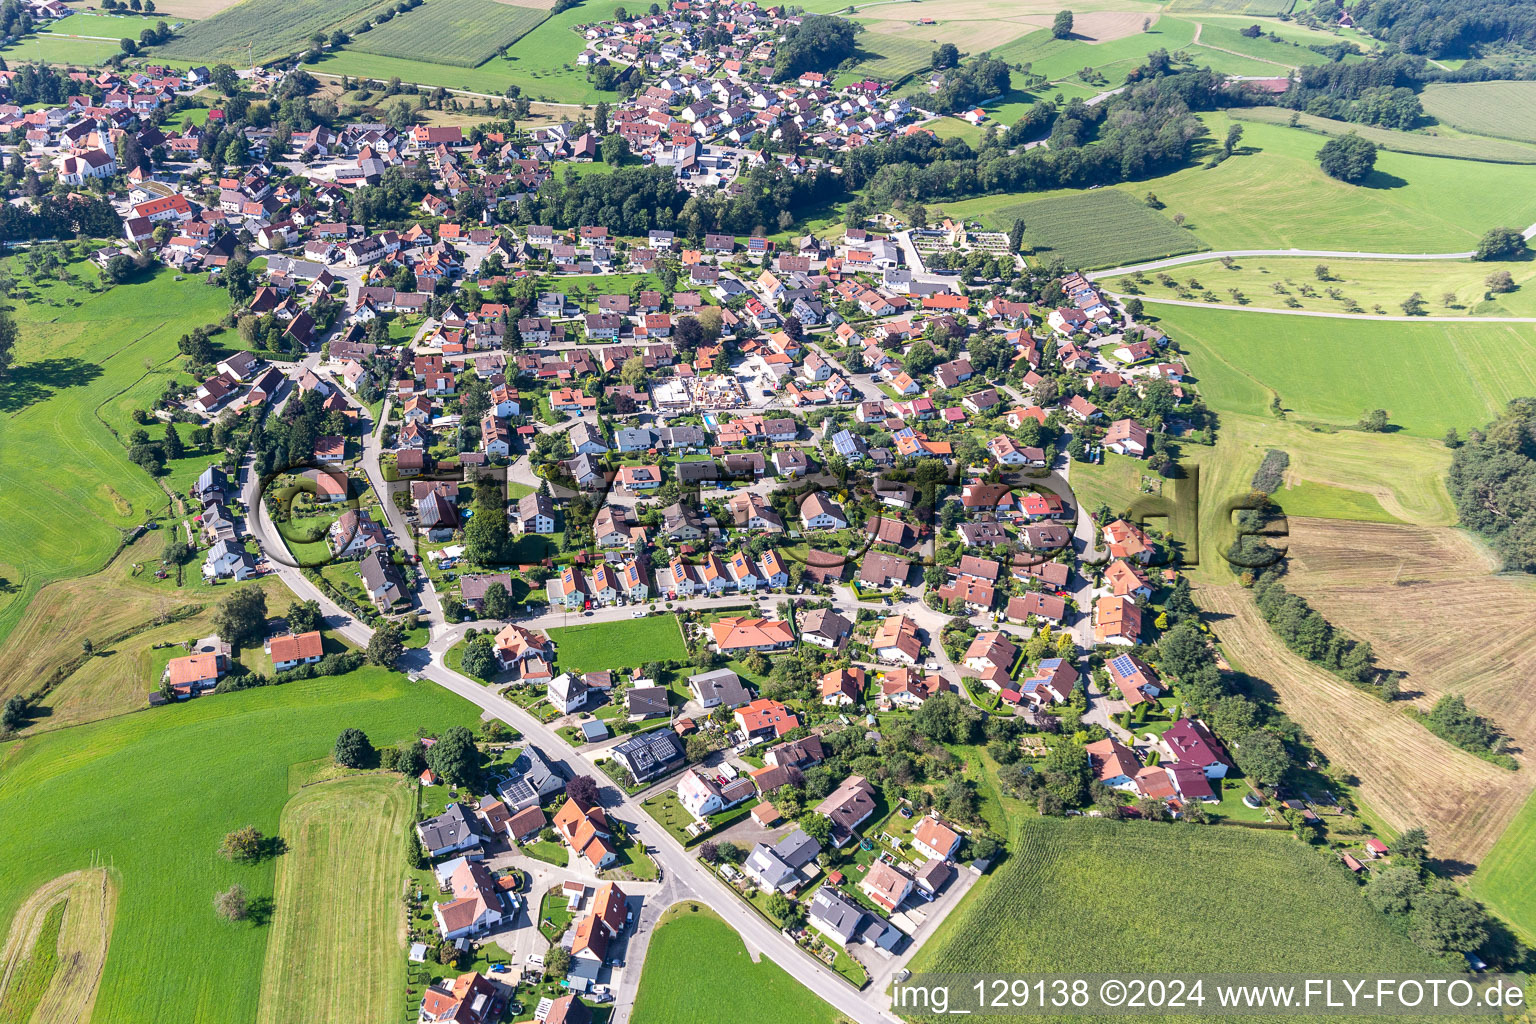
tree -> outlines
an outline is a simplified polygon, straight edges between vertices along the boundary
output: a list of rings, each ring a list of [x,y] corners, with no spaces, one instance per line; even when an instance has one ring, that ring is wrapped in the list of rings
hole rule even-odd
[[[960,55],[958,48],[953,43],[944,43],[934,50],[932,56],[932,67],[936,70],[942,70],[954,67],[959,63]]]
[[[765,908],[770,917],[782,922],[788,918],[793,907],[787,896],[777,890],[768,895]]]
[[[1073,14],[1070,10],[1061,10],[1055,16],[1052,28],[1052,38],[1063,40],[1070,38],[1073,32],[1074,19]]]
[[[1424,314],[1426,310],[1426,303],[1420,292],[1414,292],[1400,305],[1405,316],[1419,316]]]
[[[1232,124],[1229,128],[1225,136],[1223,144],[1223,151],[1225,155],[1231,156],[1237,145],[1240,141],[1243,134],[1243,130],[1241,124]]]
[[[215,66],[210,73],[212,83],[228,97],[235,97],[241,90],[239,75],[230,65],[221,63]]]
[[[1407,914],[1414,901],[1424,890],[1417,867],[1405,864],[1394,864],[1373,870],[1365,888],[1365,898],[1370,905],[1379,912],[1389,914]]]
[[[427,752],[426,759],[429,767],[448,784],[454,786],[470,786],[479,779],[482,759],[473,735],[468,728],[461,726],[451,727]]]
[[[20,729],[26,723],[28,707],[26,699],[19,695],[13,695],[7,699],[0,709],[0,732],[14,732]]]
[[[1417,860],[1423,858],[1426,852],[1428,840],[1427,832],[1422,827],[1411,827],[1400,834],[1397,840],[1392,844],[1392,852],[1399,856]]]
[[[1519,230],[1512,228],[1493,228],[1486,232],[1480,241],[1476,251],[1476,259],[1485,261],[1517,259],[1523,257],[1528,248],[1526,240]]]
[[[1018,252],[1022,250],[1024,241],[1024,235],[1026,227],[1025,222],[1022,218],[1015,218],[1009,231],[1009,244],[1011,252]]]
[[[1388,425],[1388,413],[1383,409],[1368,410],[1362,417],[1357,425],[1360,430],[1379,433],[1387,431]]]
[[[343,730],[338,736],[333,751],[333,759],[337,765],[348,768],[359,769],[372,766],[376,753],[366,734],[360,729],[350,727]]]
[[[253,826],[248,825],[227,833],[217,851],[228,860],[245,863],[253,863],[260,858],[264,847],[263,834]]]
[[[831,819],[822,814],[810,811],[799,820],[799,827],[824,847],[830,842],[832,831]]]
[[[565,788],[565,795],[584,808],[590,808],[597,805],[599,801],[599,786],[589,775],[578,775],[567,782]]]
[[[1139,298],[1134,297],[1127,299],[1124,303],[1124,308],[1127,316],[1133,320],[1138,320],[1142,318],[1144,314],[1144,304]]]
[[[404,642],[403,633],[399,625],[391,620],[386,620],[376,628],[367,646],[367,658],[370,663],[387,668],[394,668],[404,651]]]
[[[1485,280],[1485,285],[1490,292],[1498,294],[1508,293],[1515,290],[1516,285],[1510,272],[1506,270],[1498,270],[1489,275]]]
[[[1436,953],[1462,953],[1474,951],[1485,942],[1489,935],[1485,913],[1479,905],[1463,897],[1453,889],[1439,887],[1427,891],[1413,902],[1411,917],[1410,936],[1422,947]]]
[[[1352,132],[1344,136],[1331,138],[1318,152],[1317,156],[1322,170],[1332,178],[1354,184],[1363,181],[1374,169],[1377,146]]]
[[[1279,783],[1290,766],[1291,760],[1280,738],[1268,730],[1261,729],[1243,735],[1237,745],[1235,756],[1238,766],[1246,775],[1261,786],[1272,786]]]
[[[644,384],[646,377],[646,370],[644,357],[640,355],[635,355],[626,360],[622,365],[620,372],[620,376],[622,383],[637,389]]]
[[[15,324],[8,312],[0,311],[0,380],[5,380],[14,358],[14,349],[17,333]]]
[[[226,890],[216,893],[213,899],[213,904],[216,914],[231,922],[244,920],[248,914],[248,900],[243,886],[237,883]]]
[[[167,459],[174,460],[182,458],[185,453],[185,446],[174,423],[169,423],[167,427],[163,443]]]
[[[471,641],[466,647],[461,664],[464,672],[483,680],[491,680],[501,668],[495,652],[494,642],[489,635],[483,635]]]
[[[297,634],[319,630],[323,624],[323,618],[318,601],[309,601],[295,600],[290,605],[284,617],[290,632]]]
[[[259,588],[251,587],[236,590],[223,600],[214,614],[213,623],[216,632],[223,641],[237,648],[250,640],[260,640],[265,631],[267,612],[265,593]]]
[[[940,361],[935,349],[929,342],[921,340],[912,345],[906,356],[904,367],[908,374],[915,377],[928,372]]]
[[[133,55],[137,52],[138,46],[137,42],[129,38],[123,38],[119,40],[119,46],[122,52],[129,55]]]
[[[571,953],[562,946],[553,946],[545,954],[544,958],[545,974],[550,977],[564,977],[571,967]]]
[[[497,582],[490,585],[483,596],[481,609],[483,617],[500,620],[508,619],[512,612],[513,603],[509,593],[503,584]]]
[[[621,165],[629,152],[629,143],[622,135],[612,134],[603,138],[600,144],[600,150],[602,159],[605,164],[616,167]]]
[[[1068,741],[1058,743],[1051,747],[1041,765],[1040,769],[1047,791],[1056,796],[1064,806],[1079,806],[1088,799],[1091,764],[1086,750],[1076,743]]]

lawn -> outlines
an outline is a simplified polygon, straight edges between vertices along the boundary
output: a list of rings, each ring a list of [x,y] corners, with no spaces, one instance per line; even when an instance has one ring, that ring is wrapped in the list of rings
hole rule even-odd
[[[1485,855],[1472,878],[1472,893],[1512,925],[1526,943],[1536,943],[1536,889],[1531,884],[1531,864],[1536,861],[1536,796],[1532,796],[1489,852]]]
[[[1439,438],[1452,426],[1462,432],[1487,422],[1513,397],[1532,394],[1536,381],[1536,326],[1523,324],[1421,324],[1331,320],[1325,330],[1309,318],[1260,313],[1157,306],[1162,325],[1184,346],[1204,399],[1213,407],[1263,416],[1276,392],[1292,418],[1351,427],[1367,409],[1385,408],[1395,429],[1416,437]]]
[[[8,922],[28,893],[62,872],[108,863],[121,883],[115,927],[95,1009],[97,1021],[185,1019],[192,1006],[198,1018],[235,1023],[255,1020],[263,986],[263,965],[272,927],[221,922],[209,905],[214,892],[238,881],[258,901],[272,897],[277,864],[234,865],[216,854],[224,833],[249,823],[269,835],[280,834],[282,809],[289,800],[289,765],[327,756],[341,728],[358,726],[380,745],[415,735],[418,726],[438,731],[453,725],[475,726],[478,709],[438,687],[372,668],[341,676],[222,695],[27,739],[4,748],[5,772],[0,777],[0,856],[7,867],[0,879],[0,922]],[[166,837],[174,835],[176,869],[168,869]],[[168,950],[218,950],[217,955],[166,955]],[[398,889],[383,895],[397,908]]]
[[[999,208],[993,222],[1010,226],[1017,218],[1025,222],[1024,245],[1035,250],[1038,261],[1059,261],[1072,268],[1088,269],[1196,252],[1205,246],[1192,232],[1175,225],[1169,218],[1115,189],[1104,189]]]
[[[1426,113],[1438,120],[1466,131],[1502,138],[1536,142],[1536,82],[1496,81],[1486,82],[1429,85],[1422,93],[1421,100]]]
[[[359,1016],[382,1021],[396,1008],[405,979],[398,885],[406,866],[404,836],[413,806],[408,785],[394,774],[343,779],[307,787],[283,808],[279,830],[289,850],[278,862],[273,911],[257,1016],[259,1024],[298,1024]]]
[[[133,426],[129,413],[158,394],[183,363],[175,345],[181,334],[225,315],[228,295],[197,280],[176,281],[170,270],[160,270],[143,281],[94,292],[99,272],[85,261],[69,264],[74,281],[31,282],[19,257],[2,261],[19,282],[11,303],[18,330],[15,365],[0,390],[0,465],[0,640],[9,633],[39,589],[48,582],[84,575],[102,567],[118,547],[124,529],[166,512],[169,498],[156,482],[130,461],[114,430],[124,437]],[[159,426],[149,430],[152,437],[164,434]]]
[[[667,614],[629,620],[552,628],[547,631],[556,646],[556,667],[559,672],[584,672],[639,667],[652,661],[685,660],[687,656],[679,623],[675,615]]]
[[[1277,962],[1294,971],[1432,971],[1439,962],[1413,945],[1365,902],[1343,868],[1333,867],[1287,832],[1082,819],[1035,818],[1026,821],[996,879],[950,918],[918,952],[910,967],[916,973],[1158,972],[1230,972],[1271,970]],[[1178,879],[1199,879],[1200,899],[1191,900],[1172,895],[1167,887]],[[1104,935],[1137,936],[1132,942],[1103,942]]]
[[[310,0],[302,5],[283,0],[243,0],[207,19],[190,24],[166,45],[153,48],[150,55],[212,62],[219,60],[234,61],[245,67],[248,52],[255,61],[262,62],[305,50],[312,34],[342,29],[350,32],[359,24],[394,5],[388,0]],[[259,44],[259,49],[246,50],[250,43]]]
[[[1469,250],[1489,227],[1510,225],[1522,228],[1536,220],[1536,167],[1439,158],[1395,152],[1378,153],[1375,172],[1361,185],[1350,185],[1322,175],[1315,156],[1323,141],[1313,131],[1246,121],[1239,154],[1213,168],[1200,164],[1164,176],[1113,186],[1141,200],[1150,190],[1165,204],[1164,216],[1182,212],[1201,242],[1213,249],[1302,248],[1399,252],[1440,252]],[[1065,190],[1032,195],[990,196],[942,205],[943,215],[977,217],[1004,231],[1012,221],[997,212],[1022,201],[1080,194]],[[1232,121],[1222,114],[1204,114],[1214,139],[1222,138]]]
[[[1490,263],[1467,260],[1344,260],[1291,257],[1247,257],[1236,260],[1230,270],[1215,262],[1182,265],[1162,272],[1143,274],[1143,283],[1125,275],[1107,282],[1112,291],[1125,292],[1129,286],[1138,288],[1144,301],[1162,298],[1189,300],[1208,290],[1226,305],[1237,301],[1229,290],[1235,288],[1243,295],[1242,304],[1258,309],[1297,309],[1328,312],[1373,313],[1402,317],[1402,303],[1416,292],[1423,298],[1425,315],[1479,317],[1536,317],[1536,260]],[[1489,291],[1488,278],[1499,270],[1510,273],[1514,289],[1500,294]],[[1326,265],[1328,280],[1316,277],[1319,265]],[[1190,288],[1191,278],[1199,283],[1200,289]],[[1165,273],[1172,283],[1158,280]]]
[[[351,45],[352,49],[372,54],[423,60],[461,67],[476,67],[536,27],[549,15],[547,10],[506,4],[493,0],[428,0],[422,6],[356,37]]]
[[[554,102],[593,104],[602,99],[614,100],[617,94],[599,92],[588,80],[586,71],[573,65],[576,57],[586,46],[584,37],[571,30],[576,26],[610,19],[614,10],[624,5],[620,0],[589,0],[546,20],[514,43],[505,57],[495,57],[475,68],[464,68],[423,60],[365,54],[349,46],[337,53],[330,53],[312,69],[335,75],[361,76],[382,81],[394,77],[424,85],[503,95],[508,87],[516,84],[527,98]]]
[[[781,967],[765,957],[755,962],[734,930],[707,907],[689,901],[670,908],[660,920],[648,948],[632,1020],[636,1024],[716,1024],[721,1021],[752,1021],[756,1024],[833,1024],[838,1015]],[[710,971],[698,971],[699,951],[709,950]]]

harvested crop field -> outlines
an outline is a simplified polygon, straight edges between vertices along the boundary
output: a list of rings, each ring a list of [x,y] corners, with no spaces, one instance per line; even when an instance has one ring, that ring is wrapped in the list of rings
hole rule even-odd
[[[0,960],[0,1020],[44,1024],[66,1020],[80,1022],[89,1021],[110,939],[116,903],[116,885],[102,867],[64,874],[42,885],[16,910]]]
[[[1307,732],[1333,764],[1353,774],[1363,801],[1395,830],[1421,826],[1428,831],[1432,853],[1454,869],[1470,871],[1517,814],[1536,780],[1530,771],[1510,772],[1449,745],[1402,712],[1288,651],[1258,615],[1251,594],[1234,585],[1198,588],[1195,595],[1200,607],[1221,617],[1214,624],[1223,652],[1235,669],[1252,673],[1273,687],[1282,708]],[[1292,565],[1303,566],[1310,550],[1313,560],[1325,559],[1327,546],[1316,533],[1342,524],[1295,519],[1290,521]],[[1361,614],[1423,630],[1413,617],[1379,602],[1367,608],[1362,600]],[[1376,640],[1368,632],[1350,630],[1352,623],[1318,597],[1318,611],[1358,637]],[[1286,584],[1310,600],[1319,595],[1299,577]],[[1376,647],[1381,663],[1400,668],[1396,652]],[[1406,528],[1362,524],[1361,529],[1401,530]],[[1462,651],[1473,646],[1462,626]],[[1461,607],[1463,621],[1477,622]]]
[[[476,67],[537,27],[548,15],[547,11],[531,7],[516,6],[491,0],[428,0],[422,5],[354,38],[352,49],[378,55],[430,61],[458,67]]]
[[[1005,229],[1020,217],[1025,221],[1025,246],[1034,248],[1038,260],[1063,262],[1066,266],[1089,269],[1194,252],[1206,247],[1193,233],[1174,225],[1171,220],[1119,190],[1104,189],[1066,196],[1023,203],[999,209],[990,220]]]
[[[1150,20],[1154,25],[1158,19],[1156,14],[1149,15],[1133,11],[1091,11],[1074,14],[1073,36],[1089,43],[1100,43],[1130,36],[1144,32],[1143,23]]]

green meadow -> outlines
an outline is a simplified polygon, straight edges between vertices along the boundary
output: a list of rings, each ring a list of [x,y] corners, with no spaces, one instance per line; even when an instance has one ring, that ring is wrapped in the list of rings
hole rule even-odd
[[[179,335],[223,317],[228,305],[226,293],[195,280],[178,281],[164,268],[145,280],[92,292],[84,284],[99,280],[95,266],[82,262],[70,266],[78,282],[50,281],[37,285],[24,276],[18,257],[4,262],[19,283],[11,302],[18,329],[16,364],[0,389],[0,615],[0,638],[11,630],[21,610],[43,584],[100,569],[118,545],[124,530],[168,510],[168,494],[129,458],[109,425],[126,438],[132,408],[146,406],[180,370]],[[187,473],[206,457],[185,460]],[[163,426],[146,427],[153,437],[163,435]]]
[[[231,864],[215,852],[225,832],[249,824],[269,835],[279,835],[280,814],[291,796],[289,765],[328,756],[341,729],[356,726],[379,745],[406,739],[421,726],[433,731],[476,723],[476,709],[441,688],[373,667],[349,675],[220,695],[21,740],[0,748],[0,817],[7,825],[0,833],[0,922],[8,922],[19,904],[38,886],[62,873],[96,864],[108,867],[120,883],[115,925],[94,1011],[98,1021],[207,1020],[234,1024],[256,1020],[269,928],[262,923],[274,891],[275,857],[254,865]],[[230,924],[214,915],[212,894],[236,882],[246,887],[258,910],[254,920]]]
[[[1488,422],[1511,398],[1536,392],[1536,325],[1373,322],[1154,305],[1164,327],[1186,351],[1201,394],[1214,409],[1267,417],[1272,397],[1277,393],[1290,418],[1351,428],[1368,409],[1385,408],[1395,431],[1422,438],[1441,438],[1450,427],[1462,432]]]

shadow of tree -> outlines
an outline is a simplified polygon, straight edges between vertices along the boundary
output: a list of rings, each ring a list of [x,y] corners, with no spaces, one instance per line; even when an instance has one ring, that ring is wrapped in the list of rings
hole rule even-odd
[[[250,900],[247,906],[246,919],[255,927],[262,927],[270,923],[275,907],[273,899],[267,896],[260,896]]]
[[[0,412],[13,413],[50,397],[57,391],[65,388],[85,386],[100,377],[103,371],[99,365],[73,357],[46,359],[14,367],[6,379],[0,383]]]

